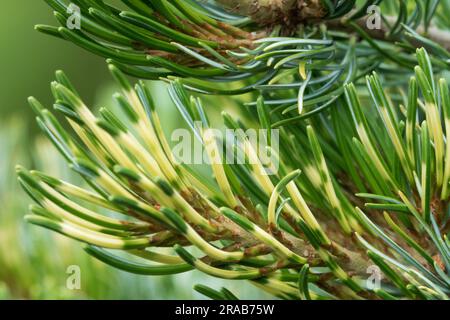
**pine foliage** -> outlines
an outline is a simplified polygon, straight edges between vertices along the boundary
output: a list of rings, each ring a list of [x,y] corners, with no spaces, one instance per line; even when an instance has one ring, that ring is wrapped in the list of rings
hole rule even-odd
[[[437,75],[448,69],[450,56],[445,39],[446,19],[435,10],[450,6],[448,1],[424,1],[412,6],[409,1],[386,2],[382,36],[365,27],[367,8],[382,1],[306,1],[302,13],[281,21],[276,14],[266,19],[256,18],[241,6],[221,7],[224,1],[124,0],[127,11],[103,1],[73,0],[82,10],[82,30],[41,26],[36,29],[68,40],[108,59],[109,69],[123,91],[113,96],[123,113],[117,114],[108,106],[95,113],[84,102],[66,76],[59,71],[52,86],[55,112],[65,116],[70,129],[33,97],[29,102],[38,116],[38,124],[74,170],[84,178],[89,188],[81,187],[37,171],[17,167],[20,184],[36,202],[26,220],[88,244],[85,251],[104,262],[130,272],[149,275],[169,275],[197,269],[218,278],[246,280],[280,299],[448,299],[450,290],[449,191],[450,167],[450,95],[447,80]],[[254,101],[246,104],[259,123],[250,123],[222,111],[224,126],[242,132],[236,148],[248,159],[255,159],[256,152],[245,130],[251,128],[279,129],[280,150],[267,147],[279,159],[279,171],[269,176],[258,158],[249,165],[210,161],[213,181],[201,176],[193,167],[178,163],[170,148],[155,107],[157,100],[141,80],[133,87],[125,75],[168,82],[170,95],[196,137],[205,145],[210,160],[220,155],[218,140],[208,118],[208,107],[216,107],[213,99],[204,100],[204,94],[238,96],[247,92]],[[236,299],[232,292],[199,286],[195,289],[214,299]],[[63,27],[68,16],[66,4],[59,0],[47,0]],[[367,280],[373,269],[380,273],[376,283]],[[132,256],[143,259],[139,264]]]

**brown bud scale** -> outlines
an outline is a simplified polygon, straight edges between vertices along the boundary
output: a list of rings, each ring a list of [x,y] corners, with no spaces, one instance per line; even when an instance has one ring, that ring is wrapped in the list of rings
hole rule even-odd
[[[319,0],[218,0],[219,3],[232,12],[238,14],[251,17],[256,22],[262,25],[267,25],[282,24],[291,26],[307,22],[313,20],[317,20],[322,18],[326,15],[326,11]]]

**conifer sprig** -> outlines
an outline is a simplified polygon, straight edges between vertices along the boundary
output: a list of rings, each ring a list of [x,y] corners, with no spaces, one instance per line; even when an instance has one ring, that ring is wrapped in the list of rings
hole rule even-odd
[[[231,1],[224,7],[224,1],[122,0],[123,6],[113,6],[109,1],[73,0],[81,8],[81,30],[69,30],[66,26],[68,4],[61,0],[47,0],[62,27],[37,26],[38,30],[70,41],[108,59],[109,69],[123,91],[113,96],[121,110],[120,114],[107,107],[94,114],[61,71],[52,86],[55,110],[67,119],[70,129],[60,124],[55,116],[34,98],[29,98],[41,128],[73,169],[83,177],[87,185],[77,186],[44,173],[17,167],[19,182],[35,202],[26,220],[86,243],[86,252],[106,263],[129,272],[152,275],[173,274],[197,269],[215,277],[233,280],[245,280],[278,297],[288,299],[448,299],[450,290],[449,196],[450,164],[450,95],[447,80],[436,75],[449,68],[449,38],[443,29],[450,27],[437,9],[448,6],[448,1],[424,1],[412,6],[410,1],[304,1],[301,10],[289,10],[301,1]],[[150,91],[142,80],[133,87],[124,75],[168,82],[170,96],[197,139],[204,145],[213,180],[203,177],[194,167],[178,162],[166,139]],[[266,129],[266,149],[279,163],[278,170],[269,175],[246,129],[256,126],[222,111],[224,126],[239,133],[231,148],[250,162],[227,164],[221,149],[222,142],[210,124],[201,94],[237,96],[250,92],[253,101],[245,103],[260,128]],[[381,29],[375,31],[367,27],[367,8],[382,4]],[[197,286],[196,290],[214,299],[237,299],[230,291]],[[383,275],[371,283],[368,273],[376,269]],[[279,148],[275,148],[270,132],[279,131]]]
[[[368,97],[363,108],[360,94],[352,83],[344,87],[345,94],[328,113],[280,130],[279,171],[271,177],[263,173],[259,161],[248,165],[212,165],[214,180],[211,184],[192,169],[177,163],[161,130],[151,95],[142,81],[133,88],[114,64],[109,68],[123,90],[114,97],[128,117],[124,118],[104,107],[97,116],[85,105],[63,73],[59,72],[52,86],[56,110],[64,115],[72,128],[70,133],[60,125],[52,114],[31,97],[29,102],[37,113],[39,125],[76,171],[87,181],[91,188],[79,187],[42,173],[18,167],[19,182],[36,202],[26,220],[88,244],[86,251],[102,261],[129,272],[152,275],[173,274],[197,269],[207,274],[224,279],[246,280],[280,298],[295,299],[379,298],[384,299],[448,299],[450,258],[448,211],[450,154],[447,141],[450,123],[450,96],[446,79],[435,81],[429,56],[423,48],[417,51],[417,65],[406,95],[398,95],[382,87],[382,78],[375,73],[366,78]],[[205,145],[214,145],[215,138],[200,100],[189,96],[179,81],[173,81],[170,91],[174,101],[189,123],[203,121],[204,127],[191,126]],[[379,285],[369,285],[367,272],[375,265],[383,272]],[[234,296],[225,289],[220,292],[208,288],[196,287],[210,297],[226,299]],[[249,158],[253,157],[252,145],[245,133],[237,147]],[[228,127],[246,129],[245,124],[223,112],[224,122]],[[258,109],[262,126],[272,126],[263,115],[267,107],[261,97]],[[116,249],[148,261],[137,263],[133,259],[115,254]],[[213,149],[206,148],[209,157],[217,156]],[[172,254],[160,249],[174,247]],[[115,212],[114,218],[102,212]]]
[[[163,79],[169,82],[181,77],[180,83],[188,89],[198,93],[217,95],[237,95],[254,92],[255,101],[247,105],[256,105],[256,98],[260,94],[264,95],[266,103],[272,107],[271,115],[283,124],[300,121],[330,107],[343,92],[344,85],[362,78],[371,71],[386,73],[394,67],[399,72],[408,73],[415,62],[414,53],[416,47],[428,47],[436,70],[448,68],[450,37],[443,31],[436,32],[430,25],[437,8],[437,1],[416,2],[414,7],[407,1],[390,2],[367,0],[355,7],[356,1],[301,1],[298,10],[284,5],[297,6],[297,1],[194,1],[167,0],[161,1],[122,1],[125,7],[115,7],[107,1],[78,0],[72,1],[81,8],[81,30],[70,30],[66,27],[68,3],[61,0],[45,0],[53,9],[61,27],[37,25],[37,30],[68,40],[85,49],[108,59],[125,73],[143,79]],[[370,6],[381,4],[383,8],[379,18],[381,24],[378,30],[368,26],[367,10]],[[432,30],[437,35],[425,37],[420,32]],[[290,11],[296,15],[307,16],[289,19]]]

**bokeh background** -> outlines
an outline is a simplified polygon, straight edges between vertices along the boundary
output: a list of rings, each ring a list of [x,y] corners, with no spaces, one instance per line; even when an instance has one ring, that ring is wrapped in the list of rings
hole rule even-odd
[[[82,249],[82,244],[24,223],[23,218],[31,201],[19,187],[16,180],[14,166],[18,164],[73,181],[76,177],[71,173],[62,159],[47,140],[41,136],[34,119],[34,115],[26,101],[28,96],[33,95],[50,108],[51,96],[49,85],[58,69],[64,70],[74,83],[88,105],[97,106],[111,103],[110,96],[116,89],[108,73],[104,60],[88,53],[70,44],[33,31],[36,23],[54,24],[52,12],[43,0],[2,0],[0,16],[0,205],[0,299],[199,299],[204,298],[192,289],[194,284],[205,284],[217,289],[226,284],[220,281],[195,272],[188,273],[174,277],[145,277],[118,271],[88,256]],[[181,120],[171,104],[163,84],[152,82],[151,86],[158,103],[158,107],[167,130],[181,125]],[[242,298],[266,298],[249,284],[238,282],[226,283],[227,288]],[[67,269],[74,265],[79,266],[81,271],[81,290],[71,290],[65,285],[69,276]]]

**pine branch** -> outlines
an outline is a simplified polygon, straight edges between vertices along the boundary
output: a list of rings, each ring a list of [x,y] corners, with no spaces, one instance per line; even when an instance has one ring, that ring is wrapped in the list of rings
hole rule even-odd
[[[29,102],[37,113],[40,126],[73,167],[94,188],[92,192],[38,172],[18,168],[19,181],[36,202],[26,220],[91,245],[86,251],[104,262],[130,272],[152,275],[171,274],[197,269],[207,274],[224,279],[251,280],[264,290],[285,298],[397,298],[446,299],[450,290],[447,274],[450,264],[447,239],[448,225],[447,216],[450,178],[448,145],[444,142],[449,131],[450,96],[446,79],[435,83],[428,54],[422,49],[417,52],[418,65],[404,101],[385,91],[377,74],[366,77],[372,106],[378,112],[364,112],[354,84],[345,87],[345,99],[339,99],[340,109],[332,108],[326,117],[311,119],[310,123],[284,127],[282,135],[283,142],[278,152],[280,163],[278,174],[270,178],[262,170],[262,159],[251,156],[256,152],[245,133],[236,148],[241,149],[246,158],[257,160],[246,166],[230,164],[227,170],[223,161],[213,162],[211,167],[215,180],[211,187],[193,171],[177,164],[165,141],[151,95],[142,82],[134,89],[115,66],[109,65],[112,73],[122,87],[124,94],[115,96],[128,118],[122,120],[109,109],[101,109],[99,116],[94,115],[82,101],[64,74],[57,72],[57,81],[52,86],[55,96],[55,108],[65,116],[74,130],[75,139],[32,97]],[[211,161],[217,157],[216,140],[200,100],[188,96],[178,80],[170,88],[172,98],[196,134],[203,142]],[[96,247],[122,250],[163,265],[137,264]],[[385,277],[378,286],[370,287],[364,277],[373,264],[379,267]],[[79,200],[109,209],[124,216],[122,220],[99,214]],[[224,113],[224,121],[231,130],[241,128],[234,119]],[[178,256],[162,254],[157,250],[172,245]],[[202,256],[195,256],[187,250],[191,245],[200,250]],[[258,112],[264,112],[266,106],[260,98]],[[279,196],[289,200],[277,205]],[[356,201],[354,195],[371,202]],[[393,103],[404,105],[404,110],[395,107]],[[297,170],[288,174],[290,168],[299,168],[305,172]],[[202,122],[202,127],[191,125],[198,121]]]
[[[191,1],[186,3],[176,0],[152,3],[138,1],[139,5],[124,1],[131,11],[118,9],[102,1],[103,5],[95,5],[79,0],[74,2],[82,9],[82,30],[69,30],[65,27],[68,16],[66,4],[55,0],[47,0],[54,10],[57,18],[63,27],[37,26],[38,30],[70,41],[90,51],[107,58],[126,74],[145,79],[162,79],[168,82],[180,77],[185,88],[197,93],[213,95],[238,95],[261,92],[279,117],[278,125],[302,121],[330,107],[343,92],[343,85],[357,81],[370,71],[383,73],[386,69],[397,68],[406,74],[414,64],[414,52],[416,47],[425,47],[429,50],[436,72],[448,69],[449,53],[441,36],[445,33],[436,33],[430,25],[430,19],[436,10],[431,4],[419,5],[414,9],[403,6],[391,8],[386,4],[388,14],[397,14],[396,19],[382,14],[385,21],[396,20],[387,27],[386,22],[380,32],[369,31],[363,21],[367,14],[367,8],[380,1],[367,1],[354,10],[354,2],[304,1],[237,1],[228,3],[230,9],[243,14],[249,13],[247,17],[234,16],[213,2]],[[423,27],[436,35],[437,43],[418,34]],[[255,24],[249,19],[259,13],[268,16],[268,21]],[[257,106],[254,100],[248,106]],[[295,16],[285,21],[291,14]]]
[[[345,21],[362,37],[308,25],[295,30],[284,25],[275,26],[268,35],[248,19],[234,16],[212,3],[189,1],[124,1],[134,12],[121,11],[101,1],[77,0],[84,13],[85,30],[73,31],[64,28],[38,27],[41,31],[62,37],[107,58],[110,70],[122,89],[114,98],[125,116],[103,107],[97,115],[85,104],[66,76],[58,71],[51,89],[55,99],[54,109],[66,118],[71,130],[60,124],[54,115],[32,97],[29,102],[37,114],[39,125],[74,170],[78,172],[90,187],[76,186],[40,172],[17,168],[20,184],[36,203],[27,217],[28,221],[88,244],[87,252],[105,263],[133,273],[152,275],[168,275],[197,269],[212,276],[232,280],[246,280],[277,297],[291,299],[449,299],[450,254],[448,211],[450,172],[450,94],[447,80],[434,78],[439,71],[448,70],[448,51],[416,32],[421,20],[429,32],[436,7],[430,1],[423,12],[409,10],[401,0],[399,7],[386,7],[399,15],[387,41],[378,41],[356,23],[367,6],[378,1],[366,1],[357,13],[352,13],[354,1],[327,1],[326,20],[334,20],[350,13],[353,18]],[[142,81],[132,87],[123,73],[151,79],[163,79],[169,83],[170,96],[195,136],[205,147],[214,180],[207,179],[187,164],[180,164],[167,141],[150,91]],[[256,98],[249,112],[258,123],[232,117],[223,109],[223,123],[237,134],[231,146],[213,131],[201,98],[193,93],[215,95],[252,93]],[[247,128],[265,128],[264,147],[277,160],[278,168],[270,177]],[[245,163],[227,164],[220,143],[242,155]],[[199,291],[213,298],[235,299],[230,291],[196,287]],[[66,18],[65,6],[61,1],[47,0],[63,24]],[[148,261],[137,264],[126,256],[117,256],[107,249],[120,250]],[[416,41],[430,48],[416,50],[406,39],[403,29]],[[371,269],[384,276],[372,283],[366,278]],[[279,128],[279,146],[270,137],[275,128]],[[219,101],[207,101],[212,106],[223,108]],[[100,213],[105,209],[114,212],[114,217]],[[173,254],[161,251],[173,246]]]

